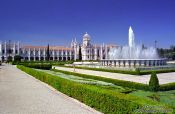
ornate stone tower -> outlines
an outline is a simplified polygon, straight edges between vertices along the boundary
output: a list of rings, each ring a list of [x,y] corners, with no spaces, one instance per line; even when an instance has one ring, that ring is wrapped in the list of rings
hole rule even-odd
[[[74,41],[73,39],[71,43],[71,48],[73,49],[74,53],[74,60],[77,60],[78,58],[78,54],[79,46],[76,40],[76,37]]]
[[[91,37],[90,36],[87,32],[86,32],[83,37],[83,42],[82,47],[81,51],[82,49],[82,60],[92,60],[92,46],[90,42]]]
[[[83,46],[89,46],[90,44],[90,35],[86,32],[83,37]]]

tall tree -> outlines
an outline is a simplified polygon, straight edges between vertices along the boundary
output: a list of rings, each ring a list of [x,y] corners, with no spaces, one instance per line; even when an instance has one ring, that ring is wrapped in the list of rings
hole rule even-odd
[[[79,45],[79,59],[81,62],[82,58],[82,54],[81,49],[81,45]]]
[[[14,62],[20,62],[22,58],[20,55],[15,55],[14,58]]]
[[[170,48],[171,51],[174,52],[175,52],[175,46],[173,45],[171,45]]]
[[[48,43],[46,54],[46,60],[49,61],[50,59],[49,46],[49,45]]]

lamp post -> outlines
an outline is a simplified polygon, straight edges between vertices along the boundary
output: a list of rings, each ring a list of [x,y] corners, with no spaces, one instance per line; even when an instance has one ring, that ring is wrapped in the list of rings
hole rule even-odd
[[[157,48],[157,41],[155,39],[155,48]]]

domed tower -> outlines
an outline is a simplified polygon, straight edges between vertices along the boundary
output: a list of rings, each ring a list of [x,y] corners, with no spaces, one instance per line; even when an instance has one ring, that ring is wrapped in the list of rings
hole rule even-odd
[[[86,32],[83,37],[83,44],[81,48],[82,52],[82,60],[92,60],[92,55],[93,55],[92,51],[93,47],[90,42],[91,37],[90,36],[87,32]]]
[[[90,44],[90,38],[91,38],[89,34],[86,32],[83,37],[83,46],[89,46]]]

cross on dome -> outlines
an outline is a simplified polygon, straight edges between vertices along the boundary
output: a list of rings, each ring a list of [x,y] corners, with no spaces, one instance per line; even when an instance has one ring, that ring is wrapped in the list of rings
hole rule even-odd
[[[89,38],[90,40],[90,35],[86,32],[83,37],[84,38]]]

